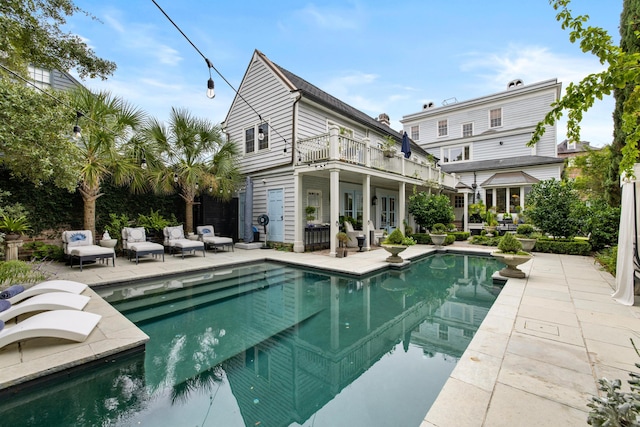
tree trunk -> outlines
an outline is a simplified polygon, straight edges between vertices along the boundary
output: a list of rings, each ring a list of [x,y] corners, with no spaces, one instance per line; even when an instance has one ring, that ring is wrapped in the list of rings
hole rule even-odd
[[[191,232],[193,232],[193,211],[194,201],[192,200],[186,200],[185,203],[185,233],[187,234]]]
[[[84,185],[79,186],[79,191],[83,199],[84,205],[84,229],[91,231],[94,239],[94,244],[96,237],[95,221],[96,213],[96,201],[102,194],[99,187],[97,188],[90,188]]]

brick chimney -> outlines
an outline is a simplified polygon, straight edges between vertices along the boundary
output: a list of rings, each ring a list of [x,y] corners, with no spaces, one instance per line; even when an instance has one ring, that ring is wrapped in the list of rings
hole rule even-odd
[[[383,124],[390,126],[390,120],[389,116],[385,113],[381,113],[376,120]]]

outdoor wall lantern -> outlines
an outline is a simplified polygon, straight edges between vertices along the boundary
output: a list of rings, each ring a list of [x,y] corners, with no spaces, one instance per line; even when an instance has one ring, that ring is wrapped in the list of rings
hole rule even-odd
[[[377,203],[377,196],[374,195],[372,199],[372,205],[374,205],[374,207]]]

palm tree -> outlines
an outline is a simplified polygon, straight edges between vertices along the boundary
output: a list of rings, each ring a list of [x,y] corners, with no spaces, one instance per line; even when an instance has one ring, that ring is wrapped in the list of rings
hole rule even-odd
[[[172,108],[168,125],[152,118],[148,127],[145,131],[147,147],[158,147],[166,162],[165,167],[155,169],[153,184],[156,191],[166,194],[177,191],[185,202],[185,233],[193,232],[193,206],[197,195],[208,192],[211,196],[224,200],[230,200],[240,179],[237,167],[237,149],[235,145],[223,140],[220,127],[212,124],[209,120],[194,117],[185,109]]]
[[[78,88],[71,93],[72,104],[84,116],[80,118],[82,133],[77,142],[83,164],[78,181],[78,188],[84,203],[84,228],[90,230],[95,237],[96,200],[101,196],[101,184],[110,177],[117,185],[130,185],[133,191],[143,190],[146,182],[142,177],[140,164],[132,154],[131,145],[140,142],[135,138],[136,132],[144,122],[147,114],[133,107],[120,98],[113,96],[108,92],[102,91],[95,94],[83,88]]]

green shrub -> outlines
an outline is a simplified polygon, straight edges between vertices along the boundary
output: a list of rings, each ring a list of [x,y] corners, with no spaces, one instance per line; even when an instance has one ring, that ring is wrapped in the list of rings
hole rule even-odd
[[[528,238],[530,236],[535,232],[535,230],[533,226],[529,224],[522,224],[518,226],[516,230],[516,234],[520,236],[524,236]]]
[[[445,239],[444,245],[450,245],[454,243],[456,239],[456,237],[452,234],[448,234],[446,238]]]
[[[431,228],[431,233],[434,234],[442,234],[446,233],[446,229],[447,230],[444,224],[440,223],[435,223]]]
[[[602,266],[604,270],[608,272],[614,276],[616,275],[617,255],[617,245],[609,248],[605,248],[600,251],[595,253],[594,257],[598,263]]]
[[[532,184],[532,189],[528,196],[526,206],[527,216],[539,230],[555,237],[564,237],[569,238],[575,236],[582,227],[584,219],[582,213],[584,209],[584,204],[575,190],[571,181],[559,181],[551,179]]]
[[[586,210],[586,217],[583,231],[585,235],[590,235],[589,240],[593,250],[597,251],[609,246],[617,245],[618,237],[620,214],[620,207],[612,207],[603,200],[591,201],[590,205]]]
[[[498,246],[499,251],[506,253],[511,253],[516,254],[522,251],[522,244],[516,239],[514,235],[510,233],[506,233],[500,240]]]
[[[46,275],[41,271],[39,269],[39,264],[33,264],[17,260],[13,260],[9,261],[0,261],[0,288],[4,289],[14,284],[35,283],[40,282],[46,279]]]
[[[479,235],[481,236],[472,236],[470,242],[472,244],[487,246],[497,246],[500,240],[500,237],[496,236],[492,237],[488,237],[484,234]]]
[[[432,243],[429,233],[413,233],[412,238],[419,244],[423,244],[427,245]],[[456,239],[455,233],[450,233],[452,234],[448,234],[443,245],[450,245],[454,243]]]
[[[468,240],[470,236],[470,232],[458,231],[454,231],[456,232],[451,232],[447,234],[452,235],[455,237],[455,241],[464,241]]]
[[[535,250],[538,252],[575,255],[582,255],[586,256],[591,254],[591,246],[589,242],[570,239],[563,239],[553,240],[546,238],[541,238],[537,240]]]
[[[407,246],[411,246],[416,244],[416,241],[411,237],[404,237],[402,241],[402,244]]]
[[[383,243],[390,244],[394,244],[399,245],[403,244],[403,242],[404,236],[400,230],[401,229],[395,229],[386,239]]]
[[[449,197],[444,195],[432,195],[425,192],[418,192],[409,197],[408,212],[413,215],[415,220],[418,225],[430,231],[435,223],[440,223],[445,224],[454,220],[453,208]]]
[[[62,261],[66,258],[63,250],[60,246],[37,241],[35,242],[29,242],[24,244],[22,248],[32,251],[32,260],[40,261],[45,260]]]

